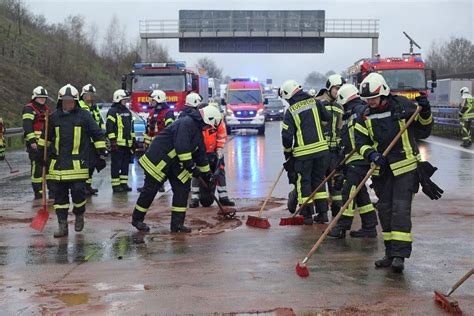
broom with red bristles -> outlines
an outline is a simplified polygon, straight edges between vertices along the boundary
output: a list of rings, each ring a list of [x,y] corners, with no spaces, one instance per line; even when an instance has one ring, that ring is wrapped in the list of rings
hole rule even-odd
[[[253,227],[265,229],[267,229],[271,226],[268,220],[268,218],[264,217],[261,216],[265,207],[282,175],[282,174],[284,170],[284,166],[283,166],[280,171],[273,185],[264,202],[261,207],[257,216],[248,216],[246,223],[246,225]]]
[[[325,230],[303,260],[301,262],[298,262],[295,269],[298,276],[303,277],[309,277],[309,271],[306,265],[309,260],[319,247],[322,243],[330,231],[336,224],[340,217],[351,203],[365,184],[377,167],[374,163],[371,168],[352,194],[344,204],[341,209],[338,213],[331,221]],[[408,128],[412,123],[421,110],[421,106],[417,106],[415,111],[406,123],[400,130],[388,146],[383,153],[383,156],[387,156],[388,154],[398,141],[402,135]]]
[[[467,280],[470,276],[474,274],[474,268],[469,271],[455,284],[448,290],[446,294],[444,294],[440,291],[435,290],[434,293],[435,293],[434,298],[436,303],[440,305],[443,309],[450,313],[450,315],[462,315],[462,312],[457,301],[451,298],[450,295]]]
[[[355,147],[331,172],[328,176],[326,176],[322,182],[318,186],[304,202],[295,212],[291,217],[283,218],[280,219],[280,226],[293,225],[303,225],[304,221],[304,217],[299,214],[304,207],[311,201],[312,201],[314,197],[321,188],[337,173],[338,169],[346,163],[349,158],[353,156],[356,151]]]

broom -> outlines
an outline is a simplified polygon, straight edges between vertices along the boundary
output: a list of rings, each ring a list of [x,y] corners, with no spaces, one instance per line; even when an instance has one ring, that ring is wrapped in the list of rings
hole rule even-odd
[[[309,260],[319,247],[322,243],[328,234],[331,229],[335,226],[340,217],[354,199],[370,177],[377,167],[374,163],[371,168],[367,173],[365,177],[350,196],[336,216],[331,221],[323,233],[311,249],[302,262],[298,262],[295,269],[297,274],[301,277],[309,277],[309,271],[306,265]],[[383,156],[387,156],[387,155],[399,140],[401,136],[407,129],[412,123],[421,110],[421,107],[417,106],[415,111],[403,127],[397,134],[388,146],[383,153]]]
[[[42,232],[47,222],[49,217],[49,213],[47,208],[46,199],[46,163],[47,157],[48,139],[49,119],[49,115],[50,114],[46,113],[45,118],[45,142],[43,152],[42,180],[42,205],[31,222],[30,227],[36,230]]]
[[[8,166],[10,170],[10,174],[17,173],[19,172],[19,170],[12,167],[12,166],[9,162],[5,156],[5,159],[4,159]]]
[[[267,229],[271,226],[268,220],[269,219],[265,217],[261,217],[262,214],[264,209],[274,190],[278,182],[281,177],[284,170],[284,166],[283,166],[280,171],[270,191],[261,207],[257,216],[248,216],[246,223],[246,225],[258,228]]]
[[[354,148],[331,172],[328,176],[326,176],[322,182],[318,186],[304,202],[295,212],[291,217],[283,218],[280,219],[280,226],[293,225],[303,225],[304,217],[298,215],[303,208],[312,200],[317,193],[336,173],[339,167],[344,165],[349,158],[356,152],[356,149]]]
[[[450,295],[467,280],[470,276],[474,274],[474,268],[469,271],[456,283],[450,288],[446,294],[444,294],[440,291],[434,291],[435,295],[434,296],[435,302],[441,306],[441,307],[452,315],[461,315],[462,313],[457,301],[451,298]]]

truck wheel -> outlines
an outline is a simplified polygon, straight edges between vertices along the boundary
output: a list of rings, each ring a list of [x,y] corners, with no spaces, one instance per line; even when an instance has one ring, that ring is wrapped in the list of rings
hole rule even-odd
[[[265,125],[262,127],[258,128],[258,135],[264,135],[265,133]]]

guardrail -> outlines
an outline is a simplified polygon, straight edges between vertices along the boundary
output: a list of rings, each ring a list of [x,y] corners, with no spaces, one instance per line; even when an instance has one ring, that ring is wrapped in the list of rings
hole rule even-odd
[[[432,106],[432,110],[434,123],[433,132],[438,133],[442,135],[448,135],[459,136],[461,132],[460,126],[459,115],[459,110],[457,107],[441,106]]]

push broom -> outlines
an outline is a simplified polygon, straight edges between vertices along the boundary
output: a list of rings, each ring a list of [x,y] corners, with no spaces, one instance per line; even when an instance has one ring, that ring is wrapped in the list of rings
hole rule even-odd
[[[446,294],[444,294],[440,291],[434,291],[435,295],[434,296],[435,302],[441,306],[445,310],[451,314],[449,315],[461,315],[462,313],[457,301],[451,298],[450,295],[467,280],[470,276],[474,274],[474,268],[469,271],[455,284],[448,290]]]
[[[303,260],[301,262],[298,262],[295,269],[298,276],[303,277],[309,277],[309,271],[306,264],[322,243],[330,231],[336,224],[343,213],[351,203],[365,184],[371,176],[377,167],[374,163],[364,178],[360,183],[355,190],[344,204],[341,209],[338,213],[331,221],[325,230]],[[406,123],[400,130],[388,146],[383,153],[383,156],[387,156],[388,154],[398,141],[402,135],[412,123],[421,110],[421,107],[418,106],[415,111]]]
[[[261,217],[262,214],[264,209],[274,190],[281,177],[284,170],[284,166],[283,166],[280,171],[273,185],[264,202],[261,207],[257,216],[248,216],[246,223],[246,225],[258,228],[267,229],[271,226],[268,220],[269,219],[265,217]]]
[[[336,173],[339,167],[344,165],[347,161],[356,151],[355,147],[338,165],[337,167],[333,169],[329,175],[324,178],[324,179],[318,186],[304,202],[295,212],[291,217],[283,218],[280,219],[280,226],[295,225],[303,225],[304,217],[298,215],[301,211],[314,197],[317,193]]]
[[[13,168],[11,164],[9,162],[5,156],[5,159],[4,159],[8,166],[10,170],[10,174],[18,173],[20,171],[17,169]]]
[[[36,230],[42,232],[47,222],[49,217],[49,213],[47,208],[46,199],[46,166],[48,143],[49,116],[46,112],[45,119],[45,142],[43,152],[42,180],[42,205],[31,222],[30,227]]]

